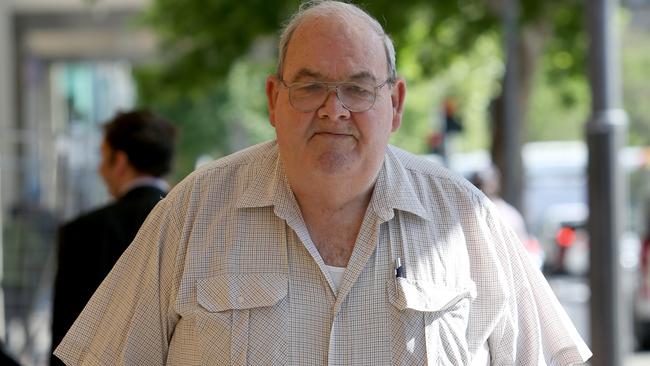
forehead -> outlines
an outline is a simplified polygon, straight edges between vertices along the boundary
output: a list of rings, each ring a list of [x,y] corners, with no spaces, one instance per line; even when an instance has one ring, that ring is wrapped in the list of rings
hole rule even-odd
[[[286,79],[292,80],[299,71],[306,70],[319,75],[328,80],[343,80],[355,75],[369,74],[377,80],[387,78],[387,62],[382,39],[370,26],[365,20],[353,17],[321,16],[312,16],[303,20],[296,28],[289,42],[285,59],[283,74]]]

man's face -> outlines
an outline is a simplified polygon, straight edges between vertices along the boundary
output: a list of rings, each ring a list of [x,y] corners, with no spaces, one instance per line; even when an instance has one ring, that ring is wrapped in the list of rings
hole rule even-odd
[[[381,165],[390,134],[400,125],[405,88],[401,80],[394,86],[387,84],[378,90],[374,106],[365,112],[351,112],[344,107],[334,92],[330,93],[324,103],[313,112],[303,112],[296,109],[290,103],[288,89],[272,76],[266,81],[271,124],[275,127],[281,157],[287,168],[299,171],[306,170],[321,175],[353,176],[357,174],[374,175]],[[386,56],[381,38],[369,28],[365,22],[345,23],[337,19],[312,17],[305,20],[295,30],[288,47],[283,72],[283,79],[287,85],[297,82],[313,81],[336,82],[356,81],[376,85],[383,83],[388,77]]]
[[[119,179],[120,175],[117,159],[117,152],[104,140],[101,145],[101,159],[98,168],[99,173],[103,179],[109,193],[114,197],[118,197],[120,188],[120,183]]]

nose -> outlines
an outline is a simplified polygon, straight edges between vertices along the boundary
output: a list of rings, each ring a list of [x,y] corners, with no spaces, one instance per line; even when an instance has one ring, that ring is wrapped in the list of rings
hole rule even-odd
[[[350,112],[342,103],[339,99],[337,93],[336,89],[333,88],[329,90],[327,98],[317,111],[319,118],[328,118],[333,120],[344,119],[348,119],[350,116]]]

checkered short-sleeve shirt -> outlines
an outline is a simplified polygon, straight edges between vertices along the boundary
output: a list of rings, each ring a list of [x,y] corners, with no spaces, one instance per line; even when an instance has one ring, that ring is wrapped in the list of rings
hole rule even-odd
[[[104,281],[55,352],[68,365],[485,365],[567,365],[584,362],[591,355],[539,271],[528,261],[524,248],[510,229],[503,224],[492,204],[473,186],[433,163],[388,146],[353,253],[337,290],[307,230],[285,176],[275,142],[264,143],[219,160],[187,177],[154,209],[133,242]],[[404,274],[396,278],[394,265],[399,257]]]

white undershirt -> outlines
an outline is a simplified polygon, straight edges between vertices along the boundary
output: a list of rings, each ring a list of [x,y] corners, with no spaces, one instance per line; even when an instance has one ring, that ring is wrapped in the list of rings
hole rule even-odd
[[[340,284],[344,273],[346,269],[345,267],[338,267],[326,265],[326,269],[327,268],[332,279],[334,284],[335,290],[339,291],[338,290]]]

